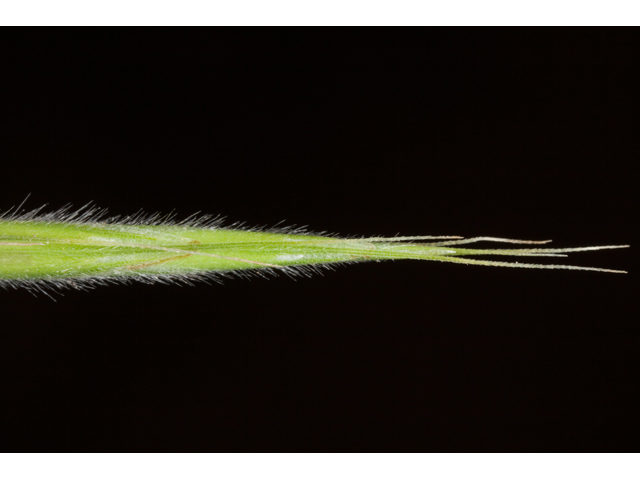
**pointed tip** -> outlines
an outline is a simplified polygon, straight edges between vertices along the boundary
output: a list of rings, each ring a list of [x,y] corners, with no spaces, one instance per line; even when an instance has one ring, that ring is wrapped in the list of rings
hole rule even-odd
[[[597,271],[609,273],[617,273],[626,274],[629,272],[621,270],[605,269],[593,269],[591,270]]]

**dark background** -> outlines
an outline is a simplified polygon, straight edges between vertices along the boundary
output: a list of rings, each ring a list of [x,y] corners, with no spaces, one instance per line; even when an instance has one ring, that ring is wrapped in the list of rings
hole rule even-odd
[[[94,202],[116,214],[175,211],[181,218],[200,210],[252,225],[299,224],[320,231],[364,235],[482,235],[555,240],[556,247],[635,243],[638,145],[638,40],[631,30],[524,29],[314,30],[213,29],[69,30],[3,30],[0,153],[0,210],[6,210],[32,193],[24,208]],[[0,439],[2,451],[516,451],[636,451],[640,448],[637,287],[634,249],[575,254],[565,263],[632,270],[630,274],[502,269],[410,261],[354,265],[310,279],[228,280],[222,285],[101,287],[92,292],[66,292],[55,301],[23,291],[0,291]]]

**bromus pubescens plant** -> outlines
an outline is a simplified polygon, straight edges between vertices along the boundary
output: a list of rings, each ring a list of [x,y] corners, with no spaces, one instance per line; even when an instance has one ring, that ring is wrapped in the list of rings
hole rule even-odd
[[[7,288],[26,288],[33,292],[62,288],[86,289],[98,285],[131,281],[191,284],[195,281],[219,280],[230,275],[264,274],[281,272],[291,276],[308,275],[335,264],[402,259],[429,260],[464,264],[543,269],[561,269],[624,273],[623,271],[565,265],[538,264],[472,259],[467,256],[496,255],[523,257],[561,257],[570,252],[622,248],[628,245],[569,248],[472,249],[461,247],[467,244],[484,241],[518,244],[544,244],[550,241],[527,241],[488,237],[465,238],[454,236],[431,236],[343,238],[323,233],[310,233],[300,228],[249,229],[237,224],[223,227],[218,217],[193,215],[182,221],[176,221],[170,216],[136,214],[131,216],[105,218],[106,211],[87,205],[74,211],[67,207],[49,214],[41,213],[44,207],[24,213],[19,206],[0,216],[0,286]]]

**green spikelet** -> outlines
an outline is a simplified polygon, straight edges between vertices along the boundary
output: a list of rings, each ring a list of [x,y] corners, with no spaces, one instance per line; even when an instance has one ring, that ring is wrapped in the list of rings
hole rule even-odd
[[[503,249],[467,249],[460,246],[480,241],[487,241],[517,244],[543,244],[549,241],[527,241],[485,237],[470,238],[417,236],[401,237],[342,238],[325,234],[312,234],[300,229],[251,230],[235,225],[223,228],[219,219],[207,216],[190,217],[180,223],[158,215],[104,218],[105,212],[87,205],[76,212],[67,208],[43,215],[40,209],[26,213],[10,212],[0,216],[0,286],[44,291],[49,287],[84,289],[95,285],[130,281],[191,283],[198,280],[216,280],[232,274],[260,274],[280,272],[290,275],[311,274],[319,268],[342,263],[406,259],[439,261],[465,264],[529,268],[585,270],[620,273],[626,272],[597,268],[482,260],[467,258],[476,255],[528,256],[565,256],[564,253],[627,247],[627,245],[553,249],[547,248]]]

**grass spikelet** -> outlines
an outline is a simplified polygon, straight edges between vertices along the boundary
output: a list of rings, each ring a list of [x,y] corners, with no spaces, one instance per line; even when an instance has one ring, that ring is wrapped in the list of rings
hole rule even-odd
[[[104,284],[130,282],[191,284],[197,281],[218,281],[231,275],[238,275],[283,273],[290,276],[309,275],[337,264],[387,260],[414,259],[477,265],[524,268],[582,270],[619,273],[624,271],[564,265],[510,262],[468,258],[469,256],[564,257],[566,253],[629,247],[625,245],[566,248],[529,247],[550,242],[517,240],[489,237],[425,236],[342,238],[324,233],[312,233],[300,228],[249,229],[237,224],[224,227],[219,217],[195,214],[179,222],[172,216],[136,214],[123,217],[106,217],[106,211],[89,204],[75,211],[68,206],[51,213],[42,213],[44,207],[24,213],[19,207],[0,216],[0,286],[7,288],[26,288],[33,292],[62,288],[85,289]],[[466,245],[481,241],[527,245],[529,248],[495,249],[468,249]]]

